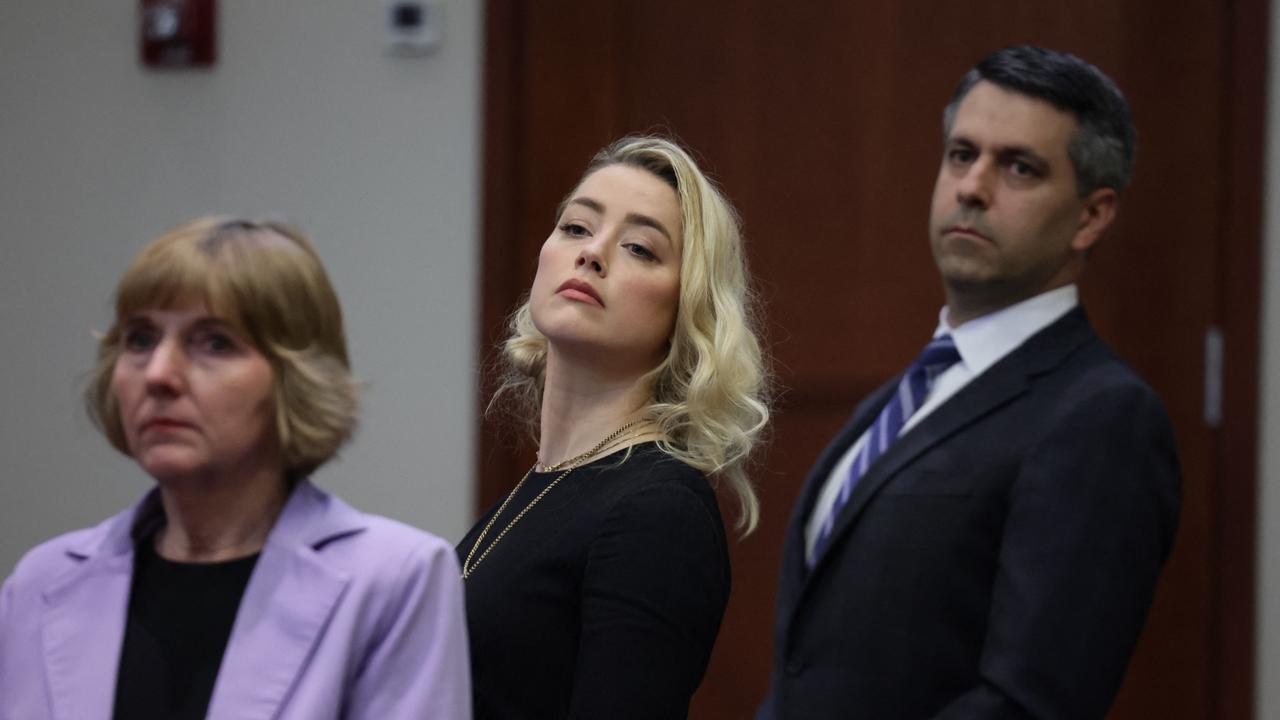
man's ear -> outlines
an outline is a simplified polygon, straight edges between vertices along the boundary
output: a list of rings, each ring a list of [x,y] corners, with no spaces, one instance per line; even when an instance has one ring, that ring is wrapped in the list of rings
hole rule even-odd
[[[1118,208],[1118,195],[1113,188],[1099,188],[1091,193],[1085,200],[1080,215],[1076,232],[1071,241],[1071,248],[1078,252],[1084,252],[1097,243],[1115,218]]]

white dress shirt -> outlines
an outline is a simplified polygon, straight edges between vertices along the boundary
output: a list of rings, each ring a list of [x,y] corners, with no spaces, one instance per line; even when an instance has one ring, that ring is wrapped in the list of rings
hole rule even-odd
[[[905,422],[899,436],[906,433],[961,389],[1032,336],[1066,314],[1078,304],[1078,289],[1071,284],[1041,294],[998,311],[973,319],[955,328],[949,327],[946,307],[939,312],[939,323],[932,337],[951,334],[961,359],[938,376],[920,408]],[[807,522],[805,531],[806,557],[811,557],[823,521],[834,505],[842,485],[867,437],[865,432],[851,446],[834,466],[825,482]]]

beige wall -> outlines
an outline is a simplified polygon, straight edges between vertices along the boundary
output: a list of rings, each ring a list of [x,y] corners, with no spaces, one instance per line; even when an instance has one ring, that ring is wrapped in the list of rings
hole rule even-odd
[[[472,519],[475,350],[477,308],[480,3],[463,0],[447,2],[444,46],[429,57],[391,57],[384,50],[381,1],[345,2],[223,0],[219,59],[212,71],[159,73],[142,70],[136,58],[135,3],[0,3],[0,358],[0,577],[7,574],[24,549],[53,534],[96,522],[130,503],[151,483],[132,463],[114,453],[89,425],[79,407],[79,389],[93,352],[93,331],[107,325],[109,296],[126,263],[144,243],[175,223],[209,212],[284,216],[300,224],[314,239],[344,302],[357,374],[368,382],[361,432],[340,463],[321,471],[317,481],[365,509],[399,518],[456,541]]]

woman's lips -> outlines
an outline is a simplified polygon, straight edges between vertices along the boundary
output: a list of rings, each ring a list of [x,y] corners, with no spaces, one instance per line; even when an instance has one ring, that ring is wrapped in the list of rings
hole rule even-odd
[[[557,293],[569,299],[577,301],[596,305],[603,308],[604,304],[596,290],[590,285],[583,281],[575,279],[570,279],[564,283],[557,289]]]
[[[169,418],[156,418],[147,421],[142,424],[140,431],[144,433],[150,431],[163,432],[170,431],[192,427],[190,423],[185,422]]]

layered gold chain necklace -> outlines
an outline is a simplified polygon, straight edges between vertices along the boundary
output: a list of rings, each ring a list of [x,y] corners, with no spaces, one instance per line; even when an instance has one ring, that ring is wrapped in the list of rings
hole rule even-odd
[[[553,472],[563,467],[567,468],[556,477],[527,504],[496,536],[473,563],[472,559],[497,519],[502,515],[511,501],[535,469],[539,467],[539,463],[535,462],[504,500],[498,509],[485,525],[463,563],[461,578],[466,581],[479,565],[510,530],[562,480],[576,469],[584,461],[596,455],[620,437],[628,430],[637,424],[639,420],[633,420],[623,425],[587,451],[562,462],[543,467],[543,472]]]

